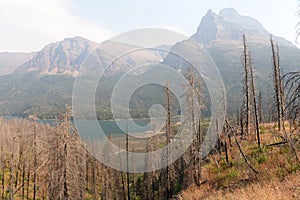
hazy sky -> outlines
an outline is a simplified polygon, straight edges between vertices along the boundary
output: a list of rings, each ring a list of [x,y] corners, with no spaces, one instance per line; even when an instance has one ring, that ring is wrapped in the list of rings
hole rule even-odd
[[[0,52],[5,51],[35,51],[39,50],[46,44],[56,41],[62,40],[67,37],[80,36],[88,38],[97,42],[100,42],[122,32],[140,28],[152,27],[169,29],[174,30],[189,36],[195,32],[202,18],[210,8],[217,13],[223,8],[232,7],[238,10],[239,14],[251,16],[259,20],[267,30],[275,35],[284,37],[294,43],[296,36],[296,26],[298,19],[296,13],[298,4],[297,0],[187,0],[90,0],[0,0]]]

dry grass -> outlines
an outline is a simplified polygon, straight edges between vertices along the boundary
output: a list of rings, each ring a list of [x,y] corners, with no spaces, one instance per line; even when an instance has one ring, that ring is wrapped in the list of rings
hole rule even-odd
[[[298,172],[300,168],[288,144],[286,144],[269,147],[266,145],[282,141],[275,133],[277,132],[273,124],[264,124],[261,128],[261,140],[263,145],[262,149],[257,147],[254,134],[239,139],[245,153],[252,166],[260,173],[255,175],[245,163],[240,154],[236,146],[233,142],[229,148],[229,163],[225,163],[225,154],[210,156],[210,162],[202,167],[202,180],[206,182],[199,187],[192,186],[180,194],[179,199],[189,200],[206,199],[235,199],[240,200],[257,199],[261,200],[266,199],[300,199],[300,172]],[[296,149],[300,149],[299,143]]]
[[[242,187],[233,189],[227,188],[228,189],[215,190],[211,189],[208,185],[204,186],[200,189],[195,187],[190,188],[182,193],[179,199],[190,200],[204,199],[211,200],[223,200],[221,199],[244,200],[256,199],[263,200],[271,200],[276,199],[280,200],[291,199],[300,199],[300,180],[299,173],[291,175],[286,177],[282,180],[283,179],[278,179],[268,182],[264,182],[254,183],[250,184],[245,187]]]

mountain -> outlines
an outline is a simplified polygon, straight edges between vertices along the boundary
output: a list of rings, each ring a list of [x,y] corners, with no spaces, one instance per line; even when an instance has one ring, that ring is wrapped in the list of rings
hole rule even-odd
[[[261,44],[262,43],[268,43],[270,34],[263,26],[260,22],[255,19],[251,17],[241,15],[233,8],[228,8],[221,10],[218,15],[211,10],[210,9],[207,13],[202,19],[197,31],[191,38],[205,45],[211,44],[212,42],[219,41],[241,41],[241,35],[244,34],[246,35],[249,42]],[[289,46],[293,46],[292,43],[279,37],[275,37],[275,39],[285,45]]]
[[[31,60],[35,53],[13,53],[3,52],[5,53],[0,53],[0,76],[4,75],[11,74],[15,71],[16,68],[28,61]]]
[[[34,73],[40,76],[49,75],[59,75],[61,74],[76,77],[78,74],[81,66],[92,53],[97,57],[101,70],[102,70],[117,56],[122,52],[131,51],[129,50],[141,48],[136,46],[111,41],[107,41],[101,44],[101,45],[87,39],[80,37],[75,37],[73,38],[67,38],[62,41],[57,42],[53,43],[47,45],[31,59],[16,69],[15,74],[23,75],[27,73]],[[139,63],[150,62],[154,62],[161,59],[162,56],[147,52],[134,53],[136,54],[125,55],[125,60],[132,65],[136,65]],[[126,67],[121,65],[123,67],[113,69],[114,73],[123,69],[120,68]],[[134,61],[135,63],[131,63]]]
[[[61,111],[65,109],[66,105],[71,105],[72,92],[75,79],[78,76],[80,67],[85,64],[90,66],[90,72],[103,71],[106,69],[105,76],[115,77],[119,77],[121,72],[130,67],[139,65],[143,63],[152,63],[159,62],[163,57],[156,52],[146,51],[136,51],[129,54],[123,55],[122,60],[113,61],[122,52],[132,51],[134,49],[138,49],[141,47],[109,41],[107,41],[101,44],[101,45],[87,39],[80,37],[73,38],[67,38],[62,41],[57,42],[46,45],[42,50],[34,54],[31,59],[27,61],[17,68],[13,74],[0,77],[0,115],[10,115],[27,117],[33,115],[37,115],[34,117],[47,118],[52,118],[58,115]],[[105,94],[110,92],[111,86],[114,82],[116,78],[106,78],[102,84],[106,85],[105,91],[101,91],[106,95],[105,100],[110,98]],[[105,68],[111,63],[110,68]]]
[[[58,115],[67,105],[71,105],[74,80],[78,75],[80,67],[88,65],[92,72],[105,72],[105,76],[101,79],[102,89],[97,88],[96,95],[96,107],[99,118],[106,119],[111,118],[110,105],[111,91],[126,69],[145,63],[156,63],[165,64],[176,69],[184,74],[189,64],[176,56],[175,53],[188,55],[193,61],[201,66],[206,67],[203,58],[203,50],[209,55],[219,69],[225,84],[228,101],[228,113],[236,113],[241,102],[241,74],[243,70],[242,59],[242,34],[246,35],[248,48],[251,52],[257,89],[262,92],[264,100],[264,106],[266,106],[267,98],[273,95],[270,91],[272,79],[272,66],[270,42],[270,34],[259,21],[253,18],[241,15],[233,8],[222,9],[217,15],[210,9],[202,19],[196,33],[187,40],[179,42],[170,48],[172,53],[167,54],[156,51],[138,50],[140,47],[117,42],[107,41],[100,45],[83,37],[67,38],[61,41],[46,45],[41,51],[24,56],[19,61],[12,59],[19,54],[12,54],[10,72],[15,69],[14,73],[0,77],[0,115],[11,115],[27,117],[33,115],[42,118],[52,118]],[[131,112],[138,117],[142,117],[147,114],[148,108],[155,103],[164,103],[164,91],[162,87],[153,86],[144,90],[140,88],[133,95],[131,104],[136,107]],[[300,50],[290,42],[282,38],[274,36],[274,40],[279,44],[281,67],[284,73],[299,70],[300,56]],[[120,58],[114,59],[124,52],[129,52]],[[202,46],[201,50],[195,41]],[[161,72],[157,72],[161,76],[165,75]],[[204,97],[209,99],[209,94]],[[143,112],[142,116],[137,112]]]
[[[48,44],[31,59],[17,69],[15,73],[20,74],[31,72],[37,72],[43,75],[49,75],[64,74],[68,75],[75,76],[81,64],[91,51],[99,45],[84,38],[78,37],[73,38],[67,38],[62,41],[54,43]]]
[[[197,47],[190,40],[198,42],[212,59],[218,68],[221,74],[225,84],[228,101],[228,109],[229,113],[233,113],[237,111],[241,103],[241,74],[243,73],[242,56],[243,49],[242,42],[242,35],[245,34],[247,41],[248,48],[251,53],[257,88],[263,94],[265,107],[267,103],[267,97],[273,96],[270,89],[272,86],[272,57],[270,43],[270,34],[256,19],[246,16],[242,16],[233,8],[222,9],[217,15],[210,9],[203,18],[195,34],[188,40],[178,43],[172,47],[171,51],[179,53],[184,52],[190,52],[191,57],[201,66],[202,59],[197,56],[198,52]],[[280,62],[283,73],[291,71],[296,71],[300,69],[300,50],[290,42],[282,38],[274,36],[274,41],[278,42],[281,62]],[[170,54],[163,60],[166,65],[176,66],[176,68],[184,68],[188,67],[189,63],[182,62],[174,55]]]
[[[220,11],[219,15],[215,14],[212,10],[209,10],[202,20],[200,25],[197,30],[196,34],[191,37],[203,44],[208,44],[213,41],[218,40],[240,40],[240,36],[244,33],[249,37],[264,37],[269,34],[260,23],[256,20],[250,17],[245,16],[241,16],[235,9],[231,8],[228,9],[224,9]]]

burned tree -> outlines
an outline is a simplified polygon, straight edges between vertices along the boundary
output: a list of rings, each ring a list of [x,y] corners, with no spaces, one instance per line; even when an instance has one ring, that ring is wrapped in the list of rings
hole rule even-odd
[[[260,147],[260,134],[259,127],[258,112],[256,100],[256,96],[254,80],[253,69],[251,57],[250,52],[249,55],[249,66],[250,72],[251,86],[252,96],[254,112],[255,124],[256,133],[258,146]]]
[[[170,165],[171,165],[171,154],[170,150],[171,132],[171,101],[169,84],[167,81],[165,92],[166,96],[166,107],[167,113],[165,129],[167,150],[166,153],[166,173],[166,190],[165,195],[166,199],[170,199],[172,196],[172,185],[171,181],[172,169]]]
[[[278,129],[281,132],[284,125],[283,122],[284,122],[283,113],[284,104],[283,99],[283,87],[281,75],[280,64],[279,56],[279,52],[278,45],[276,49],[275,46],[272,36],[270,36],[271,47],[272,51],[273,73],[273,83],[275,95],[274,94],[276,110],[277,119],[276,117]]]
[[[249,63],[248,54],[248,50],[246,42],[246,37],[247,36],[243,35],[243,57],[244,73],[245,79],[244,77],[243,88],[243,97],[244,95],[243,101],[243,105],[244,109],[243,110],[245,119],[244,120],[246,128],[246,133],[249,134],[250,132],[250,99],[249,74]]]
[[[297,72],[290,72],[284,75],[284,79],[286,80],[285,85],[285,87],[287,92],[286,97],[286,105],[285,110],[287,114],[287,117],[290,122],[291,123],[294,130],[290,131],[292,132],[296,131],[299,127],[300,123],[300,73],[299,71]]]

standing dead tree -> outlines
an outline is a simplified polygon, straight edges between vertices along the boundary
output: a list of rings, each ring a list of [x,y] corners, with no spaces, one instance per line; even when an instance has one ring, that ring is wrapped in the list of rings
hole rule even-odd
[[[103,165],[102,178],[102,186],[101,199],[114,199],[112,188],[113,188],[113,184],[112,183],[115,178],[113,173],[113,169],[105,165]],[[108,143],[110,143],[111,139],[111,135],[108,135],[108,138],[110,141],[107,141],[104,145],[103,151],[101,152],[105,163],[107,163],[110,161],[111,157],[111,145]]]
[[[130,180],[129,165],[129,137],[128,133],[129,135],[128,128],[128,121],[127,119],[126,130],[126,173],[127,189],[127,200],[130,200],[131,195],[130,194]]]
[[[243,103],[244,108],[243,110],[245,118],[244,122],[245,122],[246,129],[246,133],[249,134],[250,132],[250,99],[249,74],[249,67],[248,50],[246,41],[246,37],[247,36],[243,35],[243,57],[244,71],[244,75],[245,77],[243,87],[244,87],[243,92],[244,90],[244,99]]]
[[[286,114],[287,112],[287,117],[290,124],[290,132],[289,136],[291,144],[290,144],[298,160],[296,149],[294,147],[292,138],[294,133],[298,133],[300,124],[300,71],[297,72],[290,72],[286,74],[285,74],[283,78],[286,79],[285,87],[287,91],[286,97],[287,103],[285,110]]]
[[[286,98],[287,102],[285,110],[287,111],[287,115],[288,119],[292,121],[295,127],[298,127],[298,125],[300,122],[300,71],[296,72],[290,72],[284,75],[284,79],[286,80],[285,85],[285,87],[287,91]]]
[[[153,170],[155,165],[153,155],[152,155],[148,153],[154,150],[154,147],[155,139],[152,137],[146,139],[146,152],[148,152],[145,156],[145,171],[147,171],[143,174],[144,188],[144,194],[143,196],[145,200],[155,199],[155,187],[156,173],[155,171],[149,172],[148,172],[149,170]]]
[[[243,61],[244,67],[243,96],[243,108],[245,109],[242,109],[240,114],[241,118],[240,122],[241,126],[241,133],[244,133],[243,122],[245,122],[246,129],[246,133],[250,134],[251,115],[253,109],[254,112],[254,116],[253,118],[255,123],[255,129],[257,141],[258,146],[260,147],[260,141],[259,120],[259,113],[257,104],[255,87],[254,78],[253,67],[251,55],[248,49],[246,41],[246,37],[247,36],[243,35]],[[250,106],[252,102],[253,106]]]
[[[37,133],[36,128],[34,125],[34,130],[33,147],[34,160],[33,167],[33,186],[34,184],[33,189],[33,200],[37,199],[36,198],[37,186],[37,164],[38,166],[37,159]]]
[[[54,132],[49,138],[49,151],[48,168],[49,172],[48,189],[48,193],[49,199],[80,199],[84,198],[85,189],[84,185],[85,181],[85,154],[84,147],[79,138],[78,132],[70,121],[70,114],[68,111],[66,114],[62,115],[59,124],[55,128]]]
[[[270,36],[271,47],[272,51],[273,71],[274,88],[275,94],[275,102],[277,110],[277,121],[278,129],[280,133],[284,134],[284,140],[288,143],[298,162],[299,162],[299,158],[296,150],[294,146],[294,143],[292,139],[292,136],[288,134],[287,133],[285,125],[285,101],[284,96],[283,78],[281,75],[280,60],[279,51],[279,47],[277,43],[276,48],[275,50],[275,45],[272,36]],[[296,80],[292,80],[292,82],[294,81]]]
[[[185,158],[189,160],[187,165],[192,165],[188,173],[193,177],[193,183],[199,186],[201,181],[200,182],[201,176],[201,164],[200,162],[202,141],[201,124],[202,111],[205,107],[203,103],[202,84],[200,79],[200,75],[195,72],[193,67],[189,67],[187,70],[186,77],[188,81],[188,85],[183,87],[186,89],[185,95],[187,103],[188,115],[188,123],[191,124],[190,128],[192,136],[193,141],[189,151],[190,155]]]
[[[273,81],[275,96],[275,102],[277,118],[277,122],[278,130],[281,132],[284,125],[283,108],[284,108],[283,95],[283,87],[281,75],[280,65],[279,54],[279,50],[278,45],[276,49],[272,36],[270,36],[271,47],[272,51],[273,73]]]
[[[166,199],[170,199],[172,196],[172,185],[171,181],[172,172],[172,168],[170,167],[171,163],[170,140],[171,142],[171,101],[169,84],[167,81],[165,92],[166,94],[166,106],[167,112],[166,123],[165,127],[167,151],[166,154],[167,163],[166,170],[166,193],[165,195]]]
[[[260,90],[258,97],[259,99],[258,106],[259,120],[260,123],[263,123],[263,107],[262,94]]]
[[[257,141],[258,147],[260,147],[260,132],[259,127],[258,112],[256,100],[256,96],[254,80],[253,69],[251,57],[250,52],[249,55],[249,66],[250,70],[251,86],[252,96],[254,112],[255,123],[255,127],[256,131]]]

